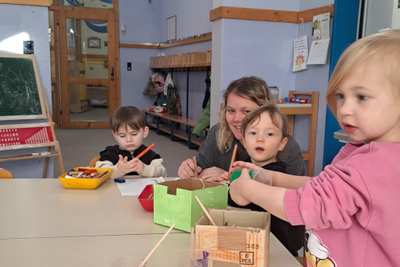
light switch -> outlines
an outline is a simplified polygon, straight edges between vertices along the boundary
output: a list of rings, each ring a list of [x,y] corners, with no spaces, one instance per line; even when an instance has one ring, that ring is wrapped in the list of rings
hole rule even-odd
[[[131,62],[128,62],[127,65],[127,70],[130,71],[132,70],[132,67]]]

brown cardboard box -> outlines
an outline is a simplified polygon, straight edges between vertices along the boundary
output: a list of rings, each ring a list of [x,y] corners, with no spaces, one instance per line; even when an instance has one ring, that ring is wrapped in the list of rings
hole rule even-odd
[[[211,260],[212,267],[267,267],[269,262],[270,240],[270,225],[271,217],[268,212],[259,212],[247,210],[235,209],[227,209],[223,210],[213,209],[208,209],[209,213],[217,226],[212,225],[205,214],[195,223],[195,248],[210,252],[209,261]]]
[[[206,63],[206,52],[191,52],[190,55],[190,63],[191,67],[193,65]]]

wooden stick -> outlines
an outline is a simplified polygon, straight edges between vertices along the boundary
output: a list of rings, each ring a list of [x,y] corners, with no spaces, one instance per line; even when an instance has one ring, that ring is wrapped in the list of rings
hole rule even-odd
[[[236,157],[237,149],[238,147],[237,142],[234,147],[234,150],[233,151],[231,160],[228,172],[229,176],[231,176],[232,172],[231,174],[231,169]]]
[[[139,266],[140,267],[144,266],[147,262],[148,260],[158,247],[170,232],[174,227],[175,226],[175,222],[164,235],[156,245],[146,257]]]
[[[206,215],[214,227],[215,226],[217,225],[215,223],[206,209],[197,196],[195,196],[196,199]]]
[[[194,229],[195,228],[191,227],[191,261],[194,261],[195,260],[194,249]]]
[[[198,178],[197,165],[196,157],[194,156],[193,155],[193,159],[195,171],[195,178]]]
[[[144,150],[137,156],[135,158],[139,159],[140,158],[146,153],[153,147],[154,147],[154,143],[151,144],[151,145]]]

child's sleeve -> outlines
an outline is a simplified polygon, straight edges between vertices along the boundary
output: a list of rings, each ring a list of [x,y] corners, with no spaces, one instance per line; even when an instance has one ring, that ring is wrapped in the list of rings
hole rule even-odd
[[[114,179],[117,178],[121,178],[124,174],[121,173],[118,169],[118,162],[115,166],[111,161],[106,160],[104,161],[97,161],[95,165],[96,168],[112,168],[113,170],[112,174],[111,174],[110,178]]]
[[[140,176],[145,177],[167,177],[167,169],[162,165],[163,161],[163,159],[153,159],[150,163],[149,165],[143,163],[144,167],[144,171],[143,172]]]
[[[372,209],[371,198],[362,176],[356,168],[346,165],[336,164],[327,166],[324,171],[306,183],[305,187],[295,190],[287,190],[284,196],[284,206],[286,215],[290,223],[293,225],[305,224],[307,227],[315,229],[323,229],[332,227],[336,229],[346,229],[351,226],[354,215],[359,222],[364,227],[367,225],[372,213]]]
[[[142,174],[139,176],[144,177],[165,177],[167,176],[167,172],[165,167],[162,165],[163,161],[162,157],[157,159],[153,159],[149,165],[145,164],[144,165],[144,170]]]

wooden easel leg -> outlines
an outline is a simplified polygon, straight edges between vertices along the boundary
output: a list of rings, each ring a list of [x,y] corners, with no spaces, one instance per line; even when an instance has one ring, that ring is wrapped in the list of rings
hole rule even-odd
[[[64,173],[65,173],[65,171],[62,157],[60,148],[59,143],[60,142],[56,141],[55,152],[58,154],[59,166],[61,173],[60,175]]]
[[[49,157],[46,157],[45,160],[43,173],[42,178],[46,178],[47,176],[48,165],[49,161]],[[47,150],[47,152],[51,152],[51,147],[48,147]]]

